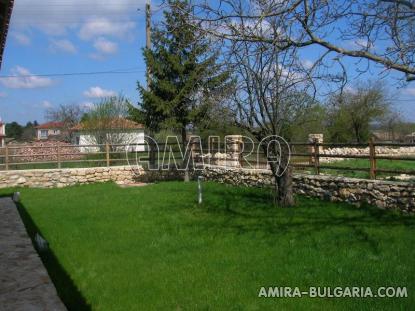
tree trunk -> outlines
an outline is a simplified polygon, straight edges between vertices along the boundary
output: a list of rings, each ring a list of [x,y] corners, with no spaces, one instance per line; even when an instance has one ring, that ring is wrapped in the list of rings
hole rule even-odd
[[[288,167],[282,176],[277,176],[277,181],[276,183],[278,188],[277,199],[278,205],[281,207],[289,207],[294,205],[295,203],[293,192],[293,188],[292,179],[293,176],[292,167]]]
[[[187,139],[186,128],[184,125],[181,130],[182,142],[182,151],[184,152],[183,163],[183,168],[185,168],[184,177],[184,182],[189,182],[190,180],[189,171],[187,167],[186,167],[188,155],[186,155]]]
[[[281,167],[277,166],[275,162],[270,162],[274,183],[274,188],[273,186],[274,194],[274,198],[273,202],[275,206],[280,207],[289,207],[295,205],[294,194],[293,196],[292,178],[293,172],[292,167],[288,166],[282,175],[281,174],[285,167]],[[281,163],[286,163],[287,158],[283,158],[285,159],[281,159]],[[287,156],[284,152],[281,157]]]
[[[151,139],[148,140],[149,150],[149,167],[150,169],[154,169],[156,166],[156,161],[159,159],[156,159],[156,146],[153,140]],[[150,136],[148,137],[154,138],[154,134],[151,130],[148,135]]]

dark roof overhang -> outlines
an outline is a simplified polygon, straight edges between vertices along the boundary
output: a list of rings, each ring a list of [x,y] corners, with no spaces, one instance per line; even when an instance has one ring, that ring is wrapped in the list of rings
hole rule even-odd
[[[8,31],[11,17],[13,8],[14,0],[0,0],[0,69],[1,67],[3,56],[3,54],[5,47]]]

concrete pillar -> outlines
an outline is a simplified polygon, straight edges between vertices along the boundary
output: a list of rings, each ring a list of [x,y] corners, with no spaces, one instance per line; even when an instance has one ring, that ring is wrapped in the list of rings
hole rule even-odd
[[[225,145],[227,158],[226,156],[226,165],[232,167],[241,167],[240,158],[240,153],[242,150],[242,146],[243,142],[242,137],[241,135],[229,135],[225,136]]]
[[[317,141],[317,143],[322,144],[324,141],[324,135],[322,134],[309,134],[308,137],[308,142],[311,143],[315,143],[313,142]],[[322,153],[324,149],[323,146],[319,146],[319,153]],[[310,146],[310,152],[314,152],[314,146]]]

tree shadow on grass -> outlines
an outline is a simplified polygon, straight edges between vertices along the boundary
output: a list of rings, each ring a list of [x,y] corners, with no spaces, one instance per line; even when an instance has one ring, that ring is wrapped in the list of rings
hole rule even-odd
[[[28,234],[43,263],[46,268],[51,279],[54,284],[60,298],[68,310],[86,311],[91,309],[82,294],[77,288],[70,276],[65,270],[51,249],[44,251],[37,250],[34,240],[35,235],[37,232],[41,234],[41,232],[25,208],[22,203],[16,203],[20,216],[26,228]],[[0,195],[0,197],[8,196],[12,196],[12,194],[5,195]]]
[[[310,236],[323,232],[326,236],[333,235],[333,239],[340,239],[347,238],[350,243],[360,243],[365,245],[376,254],[379,248],[379,241],[370,230],[387,230],[395,227],[404,226],[415,230],[415,218],[411,215],[404,215],[398,211],[384,210],[365,204],[359,208],[347,203],[336,203],[315,199],[310,199],[298,196],[297,199],[298,207],[282,208],[273,206],[270,202],[272,197],[268,192],[260,190],[256,191],[236,191],[232,189],[222,191],[214,189],[210,194],[216,198],[206,200],[203,212],[219,216],[206,219],[198,224],[202,230],[213,230],[220,233],[224,230],[238,234],[243,234],[251,231],[263,233],[268,235],[283,236],[290,235],[294,237]],[[351,238],[343,233],[343,228],[353,233]]]

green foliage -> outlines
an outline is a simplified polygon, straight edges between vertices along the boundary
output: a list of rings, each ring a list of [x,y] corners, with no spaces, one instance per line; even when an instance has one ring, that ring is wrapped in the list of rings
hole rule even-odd
[[[295,208],[274,208],[270,201],[270,191],[266,189],[235,187],[213,183],[204,183],[204,204],[197,205],[197,183],[171,182],[123,189],[113,184],[97,184],[56,189],[19,188],[26,222],[30,218],[50,244],[51,254],[46,259],[46,265],[59,294],[70,310],[79,310],[83,307],[82,296],[93,310],[365,310],[410,310],[415,302],[414,256],[415,230],[415,218],[367,207],[358,208],[348,205],[299,197]],[[258,298],[260,286],[297,286],[305,290],[310,286],[372,286],[407,286],[408,298],[329,299],[325,298]],[[11,193],[11,189],[1,189],[0,193]],[[50,257],[55,258],[51,266]]]
[[[302,109],[298,111],[296,115],[290,121],[284,129],[283,128],[282,136],[290,141],[297,142],[306,142],[308,139],[308,135],[312,133],[321,133],[325,136],[327,132],[325,127],[327,115],[327,111],[325,106],[314,100],[310,98],[313,102],[306,106]]]
[[[23,126],[18,123],[14,121],[10,123],[6,123],[5,130],[6,128],[6,137],[11,138],[13,138],[17,140],[33,140],[35,137],[35,126],[38,126],[38,122],[36,120],[32,122],[27,122],[25,126]]]
[[[389,111],[390,104],[386,100],[386,92],[383,86],[380,82],[360,83],[355,91],[345,91],[341,94],[334,97],[331,100],[328,116],[328,128],[330,140],[334,142],[367,142],[370,136],[371,123],[378,121]]]
[[[139,84],[138,89],[142,97],[142,101],[137,112],[130,106],[130,113],[135,120],[143,122],[150,131],[156,132],[163,128],[168,128],[178,130],[183,134],[190,127],[195,127],[203,120],[209,117],[210,105],[215,104],[208,100],[224,90],[229,84],[229,76],[226,72],[222,72],[217,64],[217,55],[211,51],[208,40],[195,28],[191,19],[191,8],[188,1],[170,0],[169,9],[164,12],[164,22],[161,26],[153,28],[153,47],[144,51],[145,60],[150,72],[148,89]]]
[[[125,97],[121,95],[117,96],[114,96],[102,98],[99,102],[95,103],[92,107],[88,112],[89,113],[83,115],[84,122],[85,126],[95,129],[103,129],[107,130],[113,128],[114,126],[118,126],[123,125],[118,123],[114,124],[114,122],[119,120],[123,121],[128,115],[128,108],[130,104],[129,100]]]
[[[15,122],[7,123],[5,126],[6,133],[7,137],[13,138],[18,140],[19,139],[20,139],[23,133],[24,127],[21,126],[21,125],[14,121]]]

